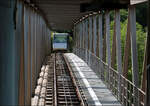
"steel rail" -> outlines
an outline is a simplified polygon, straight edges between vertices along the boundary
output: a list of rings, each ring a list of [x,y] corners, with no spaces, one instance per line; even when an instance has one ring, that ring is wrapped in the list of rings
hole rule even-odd
[[[84,102],[86,101],[82,99],[83,95],[81,96],[79,89],[77,86],[78,84],[76,82],[75,78],[74,78],[72,73],[71,73],[69,68],[65,60],[61,54],[53,53],[52,56],[50,65],[51,69],[49,72],[48,79],[47,91],[49,91],[46,94],[45,105],[48,106],[46,105],[59,106],[57,105],[63,106],[61,105],[70,106],[88,106]],[[49,89],[52,88],[51,90]]]
[[[87,105],[84,101],[80,92],[79,88],[77,84],[74,76],[72,72],[72,68],[70,66],[68,61],[64,55],[63,56],[63,57],[68,68],[68,70],[74,85],[76,89],[76,91],[78,98],[81,102],[81,106],[87,106]]]
[[[56,71],[56,54],[54,54],[54,106],[57,106],[57,84]]]

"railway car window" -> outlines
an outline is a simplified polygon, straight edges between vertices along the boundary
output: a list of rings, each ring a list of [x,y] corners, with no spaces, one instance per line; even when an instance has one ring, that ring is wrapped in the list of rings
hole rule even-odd
[[[66,43],[67,41],[67,37],[65,36],[54,36],[54,42],[57,43]]]
[[[53,51],[58,50],[67,50],[68,46],[67,44],[68,42],[68,34],[66,33],[55,33],[53,37]]]

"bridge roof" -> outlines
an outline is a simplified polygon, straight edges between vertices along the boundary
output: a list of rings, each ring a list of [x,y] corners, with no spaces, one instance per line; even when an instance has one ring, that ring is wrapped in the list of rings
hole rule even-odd
[[[108,6],[115,7],[126,5],[130,3],[130,1],[128,0],[29,0],[31,1],[40,9],[47,20],[47,22],[53,31],[54,30],[71,30],[73,27],[73,23],[75,22],[84,15],[88,13],[92,10],[102,8],[106,8],[110,7]],[[133,4],[137,3],[138,1],[143,1],[145,0],[131,0]],[[137,1],[137,2],[133,2],[136,1]],[[111,5],[106,5],[109,4]]]
[[[130,3],[132,5],[142,3],[149,1],[147,0],[131,0]]]

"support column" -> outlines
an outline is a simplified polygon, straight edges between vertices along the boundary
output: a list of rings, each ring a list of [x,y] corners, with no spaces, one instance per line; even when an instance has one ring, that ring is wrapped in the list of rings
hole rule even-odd
[[[78,23],[78,44],[77,55],[79,55],[79,51],[81,43],[80,45],[81,42],[81,38],[80,33],[81,32],[80,27],[80,23]]]
[[[84,49],[86,49],[86,20],[84,20]]]
[[[106,42],[107,56],[107,60],[108,66],[111,66],[111,55],[110,42],[110,16],[109,11],[106,11],[105,15],[106,23]],[[110,73],[109,68],[107,70],[106,79],[109,83],[110,80],[110,75],[109,77]]]
[[[19,98],[18,96],[19,102],[18,101],[19,104],[17,105],[25,105],[25,85],[24,81],[25,83],[24,72],[24,8],[20,2],[18,2],[18,6],[22,8],[20,9],[19,10],[18,15],[17,15],[18,17],[20,12],[21,17],[17,19],[21,19],[22,20],[16,22],[21,22],[17,24],[17,28],[16,33],[19,31],[20,31],[19,36],[21,36],[21,46],[20,44],[21,48],[21,51],[20,52],[21,56],[20,61],[20,65],[19,80]]]
[[[82,50],[84,47],[84,33],[85,35],[84,31],[85,33],[84,26],[84,19],[82,22]]]
[[[148,23],[148,29],[147,42],[147,83],[146,86],[147,84],[146,95],[146,105],[144,106],[150,106],[150,0],[148,2],[148,20],[149,18]]]
[[[93,16],[93,33],[94,37],[93,35],[94,39],[93,42],[94,52],[95,56],[96,54],[97,42],[97,24],[96,26],[97,22],[96,24],[97,20],[96,22],[96,16]]]
[[[75,29],[76,39],[76,48],[78,48],[78,35],[77,30],[78,32],[77,27],[77,25],[75,25]]]
[[[76,40],[77,42],[76,35],[76,28],[74,24],[73,34],[74,38],[74,45],[76,49]]]
[[[103,37],[102,33],[103,35],[102,26],[102,14],[100,14],[98,20],[98,24],[99,24],[98,28],[99,28],[98,32],[99,36],[99,56],[101,60],[103,57]]]
[[[128,66],[129,62],[130,50],[131,46],[130,41],[130,26],[129,15],[128,18],[127,29],[126,38],[124,52],[124,57],[123,62],[124,60],[123,67],[123,75],[126,79],[128,75]]]
[[[85,44],[86,56],[86,64],[88,61],[88,20],[86,18],[85,23]]]
[[[86,48],[88,51],[88,42],[89,44],[88,39],[88,20],[86,18],[86,34],[85,32],[86,37],[85,35],[86,39],[85,40]]]
[[[90,47],[89,60],[89,65],[91,65],[90,62],[90,53],[92,53],[92,17],[89,17],[89,36],[90,40],[89,38],[90,43]]]
[[[79,49],[80,45],[80,32],[79,27],[80,29],[79,24],[77,24],[77,46]]]
[[[115,20],[116,24],[115,28],[116,36],[116,50],[117,64],[117,70],[119,74],[118,81],[118,93],[119,95],[117,96],[121,97],[121,82],[122,68],[122,64],[121,49],[121,40],[120,25],[120,12],[117,8],[117,10],[115,10]]]
[[[80,35],[79,33],[80,39],[80,48],[82,48],[82,23],[80,21],[80,27],[79,31],[80,29]]]
[[[99,44],[99,57],[101,61],[103,58],[103,37],[102,24],[102,14],[99,14],[98,21],[98,31],[99,41],[98,46]],[[104,69],[103,71],[104,67],[103,69],[103,64],[100,60],[100,74],[102,75],[100,75],[102,79],[103,81],[104,79]]]
[[[106,61],[106,21],[104,24],[104,29],[103,42],[103,59],[102,59],[105,63]],[[105,20],[106,20],[106,19],[105,18]]]
[[[116,29],[115,31],[116,27],[116,20],[114,20],[114,28],[113,39],[112,46],[112,50],[111,63],[111,67],[115,69],[116,57]],[[116,19],[116,16],[114,16],[114,19]]]
[[[132,65],[133,71],[132,69],[133,78],[133,82],[137,88],[139,85],[139,79],[138,64],[138,59],[137,52],[136,37],[136,13],[135,6],[130,6],[129,9],[130,13],[129,11],[130,28],[131,40],[131,51],[132,61]]]
[[[89,50],[89,43],[90,45],[89,38],[89,20],[87,18],[87,43],[88,41],[87,46],[87,50]]]
[[[138,63],[137,49],[136,40],[136,13],[135,6],[129,6],[129,12],[130,10],[129,14],[130,20],[129,18],[130,22],[130,27],[131,41],[131,50],[132,64],[132,73],[133,77],[132,75],[133,82],[136,87],[139,87],[139,78]],[[139,105],[138,101],[139,102],[136,98],[132,101],[134,101],[134,105],[138,106]],[[137,95],[137,98],[139,98],[137,94],[138,93],[137,89],[135,89],[133,88],[134,95]]]

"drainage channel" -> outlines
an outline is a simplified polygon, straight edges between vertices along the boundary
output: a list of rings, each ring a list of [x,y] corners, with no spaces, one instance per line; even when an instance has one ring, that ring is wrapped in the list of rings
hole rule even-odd
[[[34,95],[38,97],[38,101],[36,102],[34,101],[34,97],[33,99],[34,103],[33,101],[32,105],[38,105],[53,106],[86,106],[80,94],[78,87],[75,82],[73,78],[74,77],[70,75],[71,73],[70,68],[68,68],[68,65],[65,60],[62,54],[60,53],[56,53],[54,54],[50,54],[52,55],[47,58],[46,69],[48,66],[49,70],[48,72],[47,70],[48,75],[47,79],[47,83],[45,87],[46,89],[45,96],[42,97],[43,99],[42,103],[40,103],[41,96],[40,93],[39,94],[39,95]],[[42,91],[42,83],[41,85],[41,90],[38,92],[43,92]],[[38,82],[38,86],[40,86],[39,84]]]

